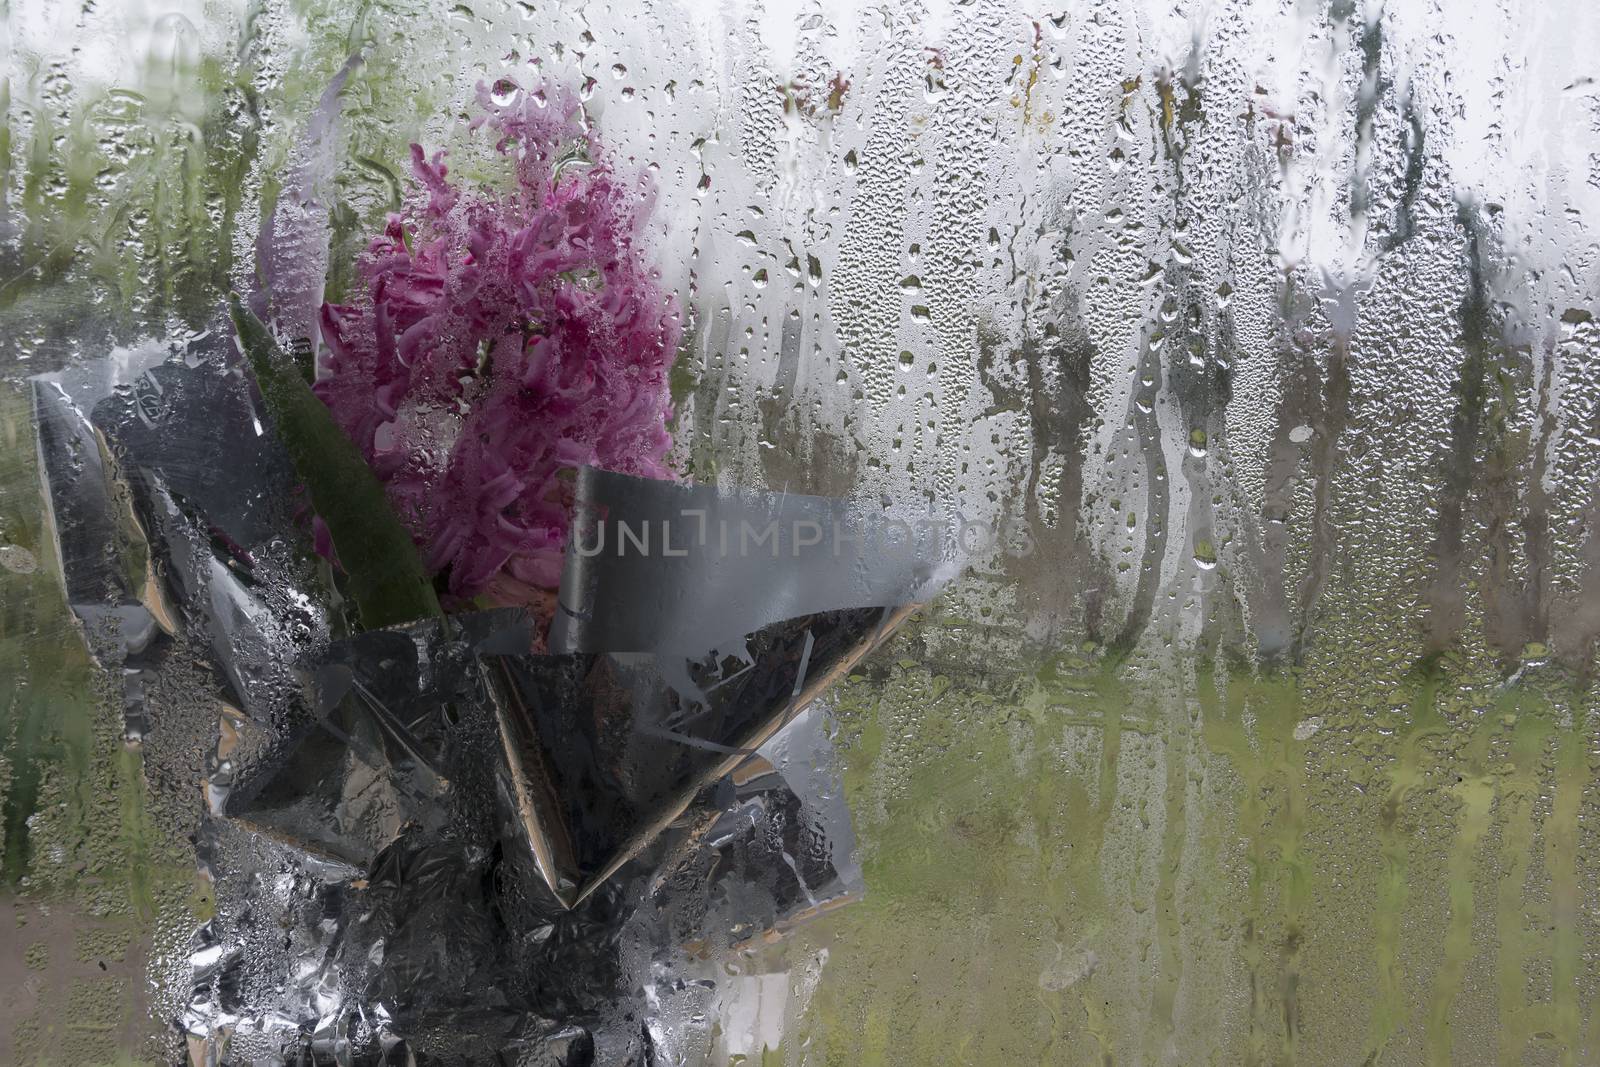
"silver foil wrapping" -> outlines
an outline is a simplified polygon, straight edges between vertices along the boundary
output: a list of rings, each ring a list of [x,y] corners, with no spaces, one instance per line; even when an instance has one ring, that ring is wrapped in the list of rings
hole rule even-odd
[[[293,472],[222,335],[172,349],[153,347],[34,382],[39,447],[67,596],[100,663],[122,677],[128,738],[145,746],[147,775],[193,790],[195,858],[214,888],[215,915],[195,930],[187,959],[157,961],[152,981],[177,994],[172,1029],[191,1063],[408,1063],[629,1064],[692,1062],[710,1047],[725,952],[777,938],[793,924],[852,899],[863,890],[817,697],[933,590],[948,570],[919,555],[852,546],[842,567],[833,545],[751,560],[708,550],[651,559],[593,552],[570,564],[549,655],[532,655],[533,622],[519,610],[485,611],[380,631],[347,634],[329,566],[310,553]],[[661,523],[687,509],[725,516],[861,523],[863,513],[840,501],[678,488],[584,472],[579,501],[591,514]]]

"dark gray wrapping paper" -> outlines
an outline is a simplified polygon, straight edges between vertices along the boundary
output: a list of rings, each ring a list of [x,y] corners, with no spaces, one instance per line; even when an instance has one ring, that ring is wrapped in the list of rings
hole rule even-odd
[[[327,566],[308,553],[292,471],[222,338],[208,337],[177,350],[148,349],[33,383],[39,445],[67,597],[101,663],[123,677],[129,737],[146,745],[148,774],[185,774],[162,734],[214,737],[196,804],[196,859],[215,886],[217,916],[195,932],[192,954],[152,978],[189,989],[175,1023],[196,1062],[630,1063],[706,1041],[715,951],[776,932],[860,893],[847,818],[814,701],[937,587],[950,565],[926,554],[788,555],[736,558],[714,550],[652,558],[587,554],[568,568],[551,655],[531,655],[532,623],[520,610],[487,611],[348,636]],[[639,523],[672,521],[687,505],[717,519],[858,522],[860,514],[841,501],[675,487],[586,470],[579,480],[582,507]],[[203,664],[211,691],[152,715],[147,681],[178,664]]]

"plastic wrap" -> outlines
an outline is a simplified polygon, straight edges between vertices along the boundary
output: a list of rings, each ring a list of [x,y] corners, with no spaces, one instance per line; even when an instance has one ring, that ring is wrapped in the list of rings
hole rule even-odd
[[[520,609],[471,612],[384,630],[347,633],[330,564],[311,553],[292,471],[228,346],[211,336],[175,350],[148,350],[33,383],[40,449],[68,598],[102,666],[123,676],[128,734],[158,753],[166,736],[213,736],[198,795],[197,863],[215,888],[215,915],[196,930],[188,958],[156,960],[155,982],[188,990],[178,1019],[193,1062],[644,1064],[665,1050],[704,1047],[715,1023],[717,954],[779,937],[789,926],[860,895],[847,813],[831,775],[817,698],[933,590],[947,565],[924,549],[728,556],[705,543],[691,556],[585,556],[568,569],[553,653],[533,654],[534,622]],[[842,501],[675,487],[584,471],[578,496],[584,513],[659,525],[689,505],[717,518],[859,522],[861,513]],[[204,664],[209,695],[156,707],[143,680],[178,662]],[[147,760],[150,775],[183,774],[181,757]]]

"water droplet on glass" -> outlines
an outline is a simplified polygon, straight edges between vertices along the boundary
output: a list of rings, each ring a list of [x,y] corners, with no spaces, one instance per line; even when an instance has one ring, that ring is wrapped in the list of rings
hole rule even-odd
[[[37,560],[33,553],[21,546],[12,544],[0,545],[0,566],[9,571],[22,574],[32,573],[37,570],[38,564]]]
[[[520,92],[520,86],[510,78],[501,78],[495,82],[491,88],[490,95],[491,101],[498,106],[508,106],[516,100]]]

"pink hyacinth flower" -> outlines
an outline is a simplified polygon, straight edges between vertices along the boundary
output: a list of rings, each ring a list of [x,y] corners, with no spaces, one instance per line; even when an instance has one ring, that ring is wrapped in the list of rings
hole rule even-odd
[[[593,135],[579,127],[577,105],[563,92],[496,94],[479,85],[480,124],[497,134],[495,149],[515,160],[515,187],[501,192],[452,185],[443,157],[412,146],[413,195],[369,245],[358,270],[366,289],[354,303],[321,307],[322,352],[316,391],[361,450],[435,573],[444,573],[454,603],[527,604],[547,614],[560,575],[571,501],[563,470],[586,464],[638,476],[668,478],[669,372],[680,337],[679,309],[647,263],[639,238],[639,198],[611,171]]]

